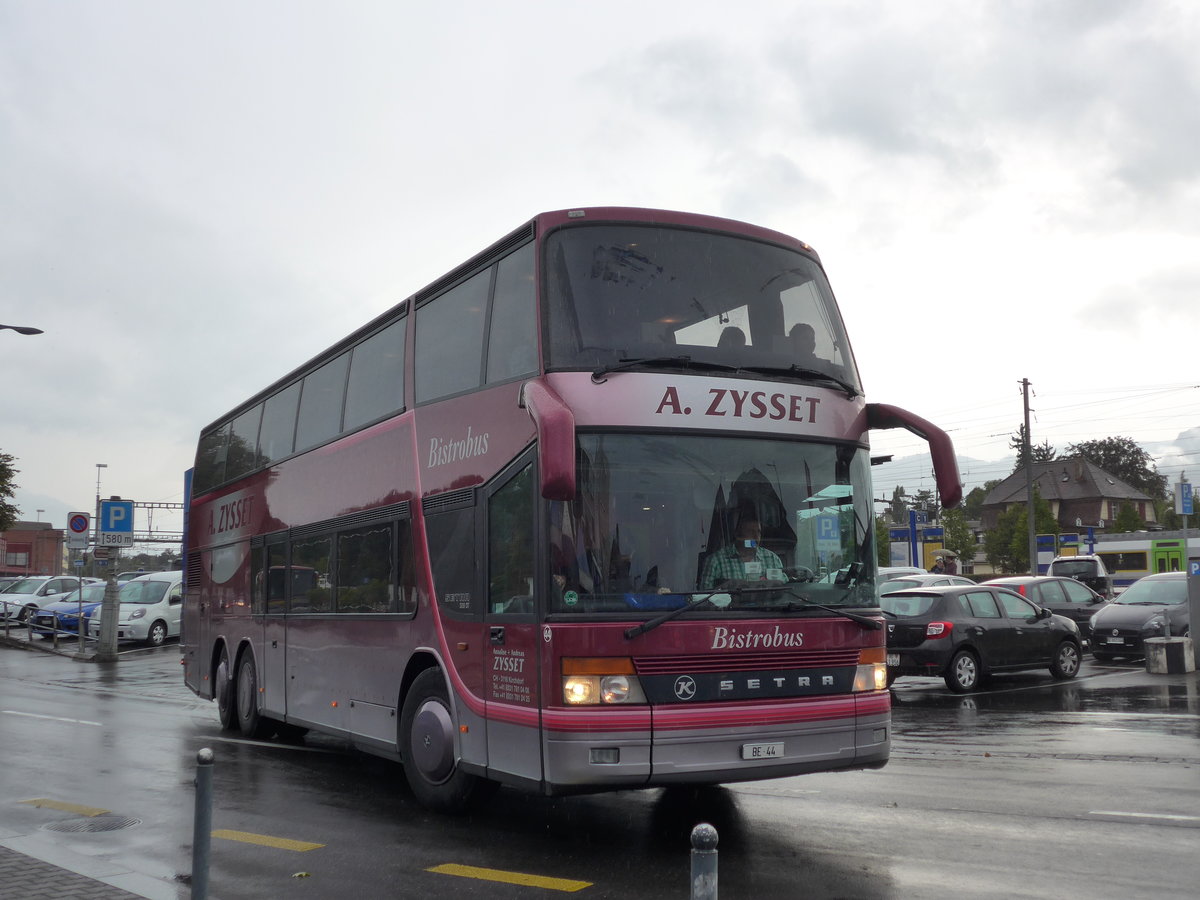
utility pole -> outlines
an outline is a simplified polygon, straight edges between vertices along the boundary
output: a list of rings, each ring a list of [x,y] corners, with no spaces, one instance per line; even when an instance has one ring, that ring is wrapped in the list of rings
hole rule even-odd
[[[1034,576],[1038,576],[1037,553],[1036,520],[1034,505],[1032,442],[1030,422],[1030,413],[1029,396],[1031,384],[1027,378],[1022,380],[1024,407],[1024,445],[1025,457],[1024,464],[1026,479],[1028,541],[1030,573]]]

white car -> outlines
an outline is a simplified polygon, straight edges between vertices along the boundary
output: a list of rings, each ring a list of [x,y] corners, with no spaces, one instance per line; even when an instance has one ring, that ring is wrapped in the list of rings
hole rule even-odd
[[[117,640],[136,640],[156,646],[163,644],[167,638],[179,636],[183,598],[182,571],[150,573],[128,581],[120,587],[117,632]],[[99,638],[102,613],[102,608],[97,608],[89,618],[88,632],[91,637]]]
[[[0,595],[0,618],[16,619],[22,622],[26,621],[42,605],[59,600],[64,596],[79,587],[80,578],[73,576],[48,576],[42,575],[23,578],[8,585]],[[85,584],[97,581],[92,578],[82,578]]]

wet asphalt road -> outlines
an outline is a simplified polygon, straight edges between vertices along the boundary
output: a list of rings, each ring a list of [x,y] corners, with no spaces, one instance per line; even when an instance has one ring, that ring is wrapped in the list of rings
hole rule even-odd
[[[819,775],[696,791],[647,791],[545,800],[503,789],[485,811],[459,820],[430,814],[414,805],[399,768],[316,736],[299,745],[246,742],[219,731],[212,704],[196,699],[182,685],[177,646],[127,654],[113,667],[0,647],[0,843],[46,859],[120,863],[155,886],[147,896],[188,897],[178,877],[190,872],[195,754],[203,746],[215,751],[211,898],[356,897],[546,898],[568,893],[591,898],[688,898],[689,830],[699,820],[714,823],[719,834],[721,898],[1196,897],[1200,880],[1200,686],[1197,675],[1147,675],[1139,664],[1086,664],[1080,679],[1062,684],[1039,672],[997,678],[989,691],[958,697],[934,679],[901,679],[895,686],[893,756],[885,770]],[[45,829],[83,819],[79,806],[137,822],[100,833],[64,833]]]

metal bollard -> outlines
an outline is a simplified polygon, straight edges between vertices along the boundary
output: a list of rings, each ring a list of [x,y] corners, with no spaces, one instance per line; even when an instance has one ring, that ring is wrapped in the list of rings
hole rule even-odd
[[[212,771],[214,756],[212,749],[204,748],[197,752],[197,767],[195,783],[196,788],[191,881],[191,900],[207,900],[212,816]]]
[[[718,832],[711,824],[702,823],[695,826],[691,833],[691,887],[690,900],[718,900]]]

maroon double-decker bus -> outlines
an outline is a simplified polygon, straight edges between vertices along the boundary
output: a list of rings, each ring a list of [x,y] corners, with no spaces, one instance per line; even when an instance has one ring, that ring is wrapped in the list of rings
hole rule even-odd
[[[884,632],[876,595],[869,429],[905,427],[929,439],[943,504],[961,496],[953,450],[944,432],[904,410],[866,402],[842,319],[817,255],[808,245],[780,233],[725,219],[646,209],[592,208],[543,213],[215,421],[200,434],[190,497],[184,651],[185,681],[200,697],[215,699],[222,724],[252,737],[314,729],[402,763],[417,799],[434,809],[459,810],[500,782],[548,793],[742,781],[885,765],[891,743]]]

